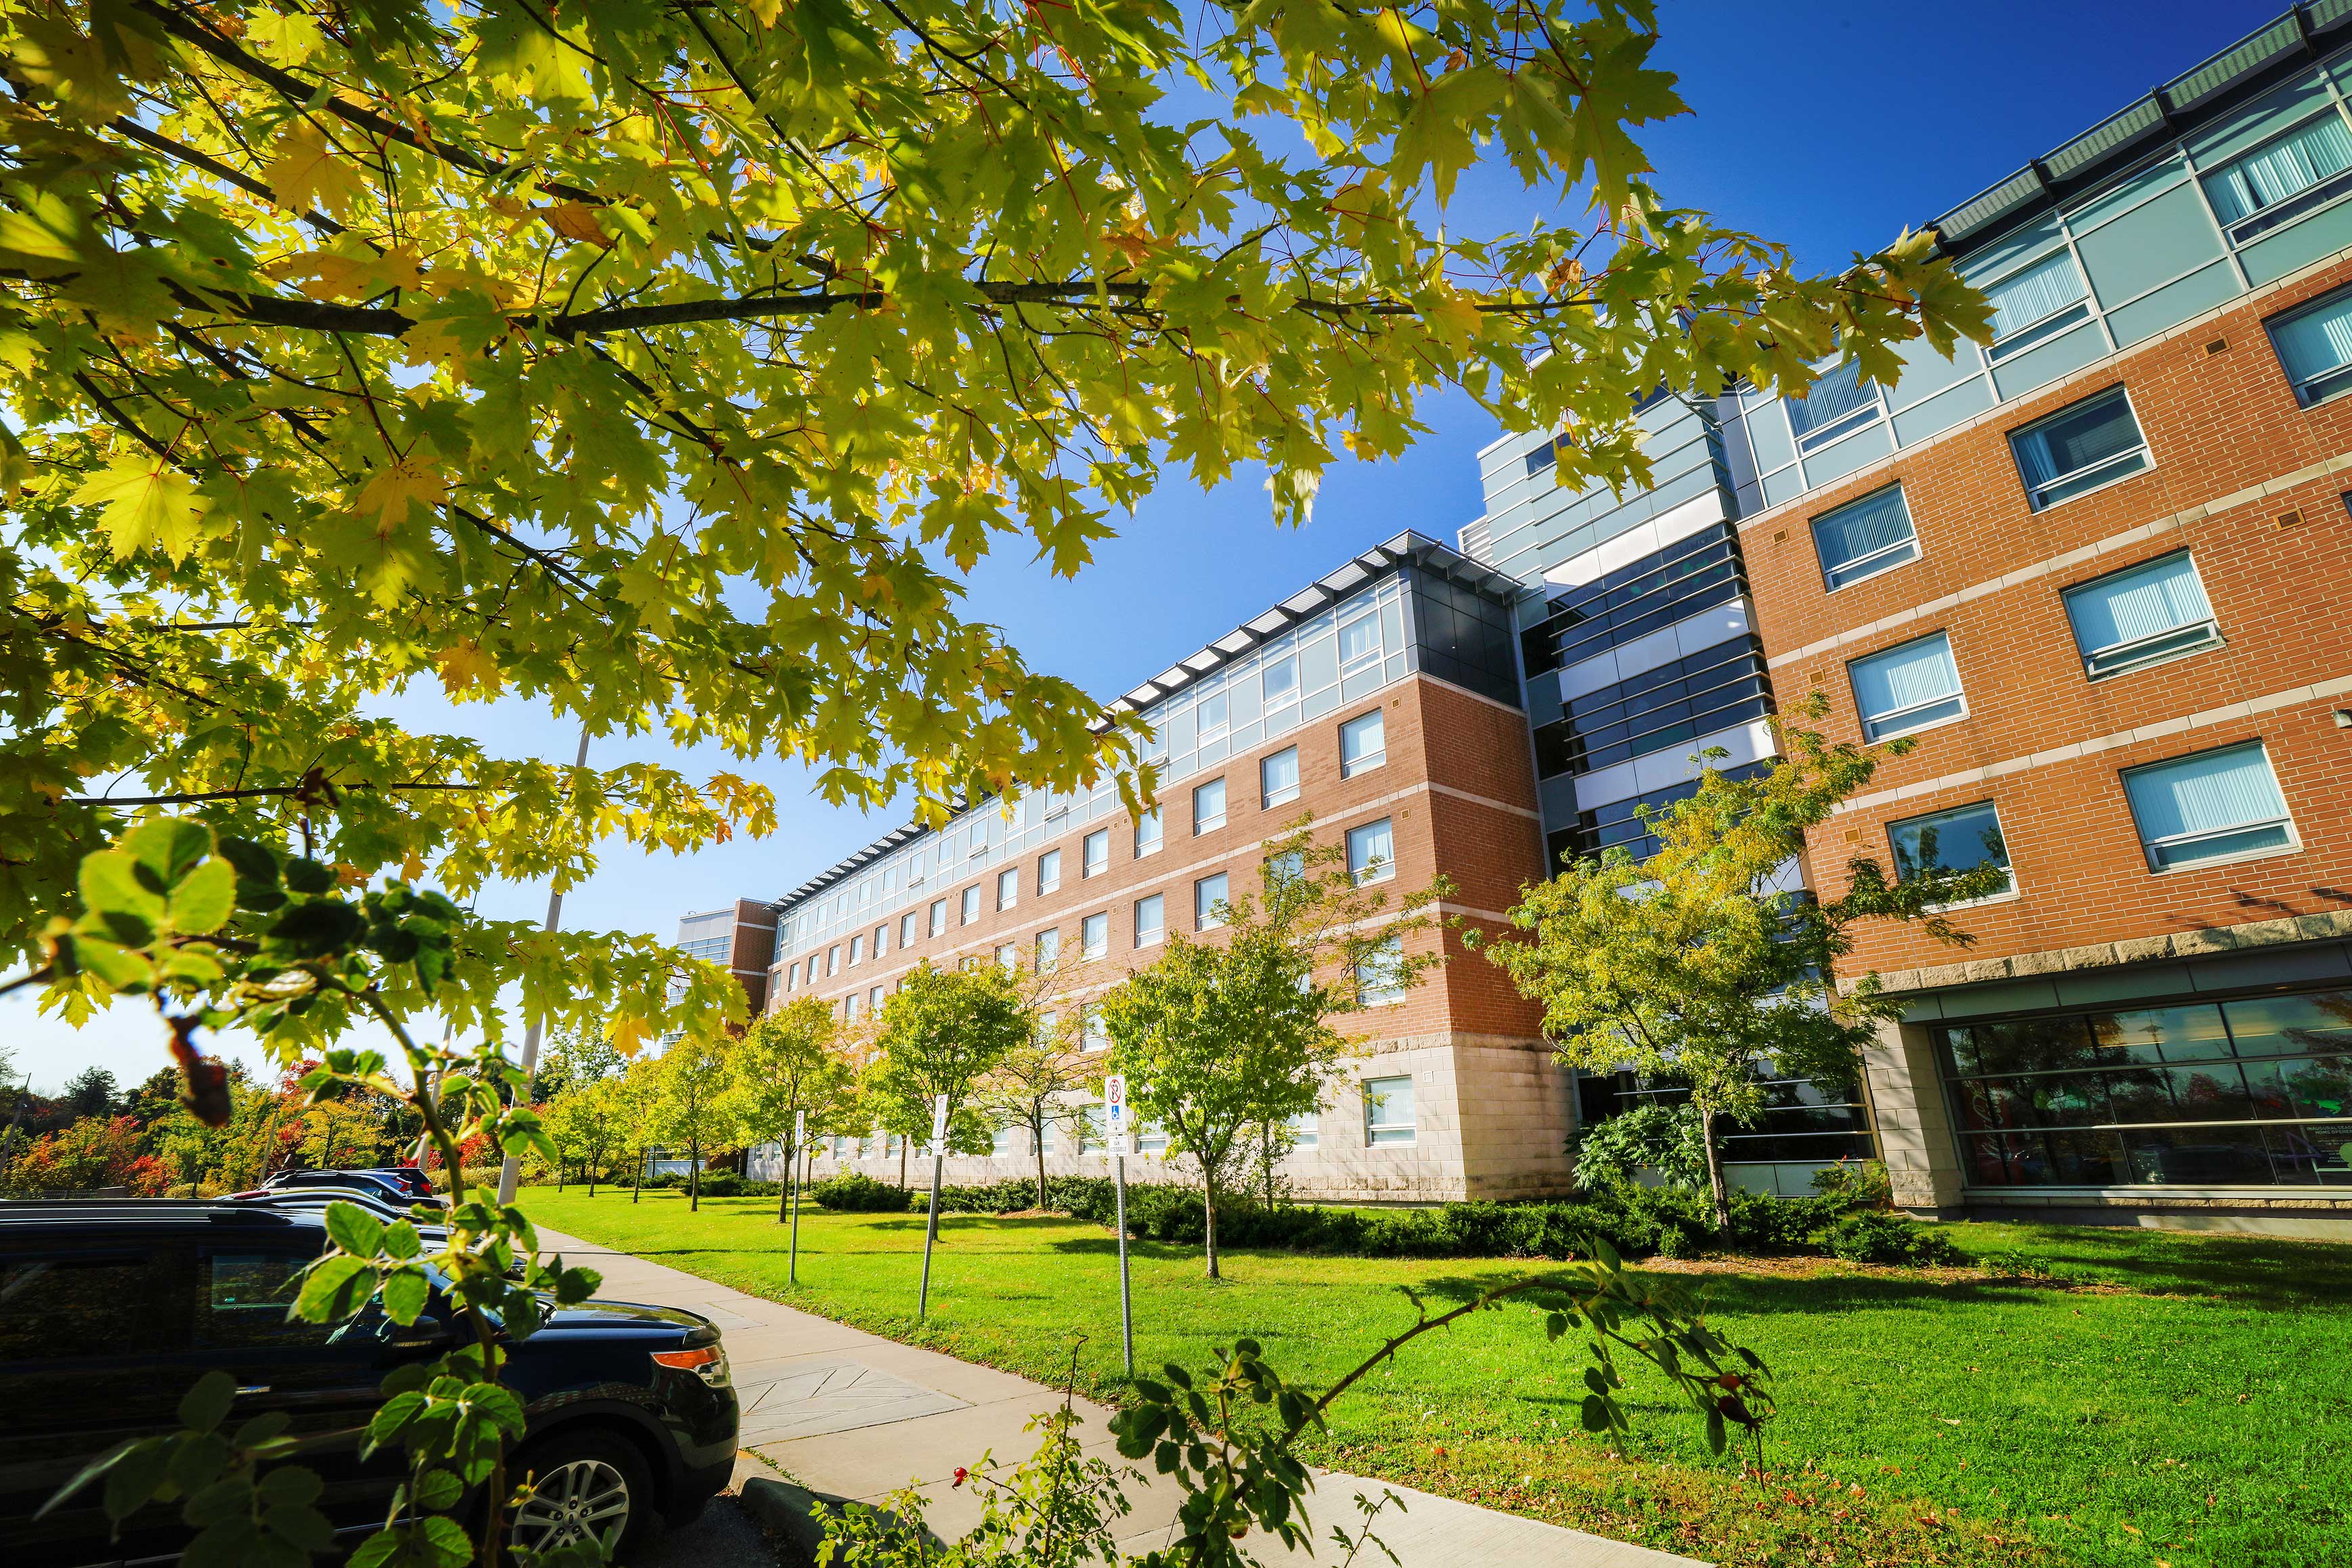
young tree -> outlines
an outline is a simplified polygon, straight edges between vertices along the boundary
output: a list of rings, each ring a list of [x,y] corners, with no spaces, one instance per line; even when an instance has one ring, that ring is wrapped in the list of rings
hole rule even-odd
[[[1190,1158],[1201,1175],[1206,1215],[1205,1272],[1220,1279],[1215,1207],[1249,1153],[1249,1132],[1313,1112],[1354,1046],[1331,1020],[1363,1008],[1365,984],[1402,993],[1442,957],[1437,951],[1410,952],[1411,939],[1433,927],[1427,908],[1451,890],[1444,879],[1396,897],[1370,866],[1360,882],[1348,866],[1344,841],[1318,841],[1309,818],[1267,846],[1259,894],[1219,905],[1226,924],[1212,937],[1193,941],[1171,930],[1162,956],[1114,988],[1102,1006],[1112,1044],[1108,1066],[1127,1075],[1138,1117],[1166,1130],[1171,1154]]]
[[[572,1083],[560,1092],[543,1111],[543,1123],[560,1155],[579,1162],[593,1197],[600,1169],[611,1160],[625,1137],[617,1078],[604,1077]]]
[[[643,1054],[628,1063],[624,1072],[613,1080],[611,1092],[619,1128],[620,1145],[632,1158],[632,1203],[641,1202],[642,1186],[650,1151],[659,1141],[656,1129],[661,1090],[658,1080],[659,1058]]]
[[[1036,1200],[1041,1208],[1046,1202],[1045,1145],[1048,1127],[1068,1119],[1072,1102],[1100,1079],[1100,1063],[1084,1049],[1082,1010],[1071,994],[1084,988],[1096,967],[1070,949],[1057,949],[1050,958],[1034,944],[1024,946],[1009,976],[1024,1010],[1036,1020],[1033,1032],[981,1078],[974,1103],[989,1127],[1021,1126],[1028,1132],[1034,1160]]]
[[[729,1081],[729,1051],[718,1041],[688,1037],[672,1043],[658,1060],[654,1079],[656,1092],[652,1108],[652,1131],[664,1143],[674,1147],[683,1145],[689,1155],[689,1208],[698,1212],[699,1177],[706,1153],[731,1144],[733,1124],[725,1100]]]
[[[978,1111],[979,1083],[1034,1032],[1034,1021],[1012,975],[992,962],[943,970],[924,960],[907,975],[883,1005],[875,1039],[877,1053],[866,1077],[867,1092],[886,1129],[902,1137],[902,1151],[929,1135],[936,1095],[948,1096],[949,1151],[981,1155],[992,1147],[992,1132]]]
[[[627,1061],[610,1038],[607,1029],[596,1023],[569,1025],[553,1032],[539,1062],[530,1092],[534,1103],[550,1103],[565,1089],[619,1074]]]
[[[2008,873],[1992,862],[1957,872],[1931,869],[1895,881],[1867,857],[1850,862],[1848,891],[1826,901],[1790,888],[1790,866],[1806,851],[1805,834],[1871,780],[1880,755],[1902,756],[1913,743],[1903,738],[1874,748],[1825,740],[1798,722],[1822,711],[1818,698],[1776,721],[1780,758],[1766,774],[1741,780],[1706,767],[1696,793],[1646,819],[1661,847],[1644,861],[1617,846],[1528,890],[1510,914],[1515,931],[1488,948],[1522,993],[1543,1007],[1546,1030],[1562,1063],[1604,1071],[1629,1065],[1641,1074],[1687,1082],[1705,1135],[1707,1178],[1718,1230],[1730,1225],[1718,1134],[1721,1120],[1749,1121],[1763,1109],[1762,1072],[1850,1082],[1880,1022],[1899,1016],[1902,1004],[1883,994],[1874,972],[1841,986],[1836,967],[1852,950],[1853,927],[1867,919],[1912,922],[1942,942],[1969,942],[1937,909],[2005,888]]]
[[[854,1081],[849,1063],[838,1048],[836,1021],[831,1008],[815,997],[803,997],[757,1019],[730,1053],[729,1104],[741,1141],[750,1147],[773,1143],[782,1146],[788,1177],[797,1172],[801,1151],[793,1137],[796,1123],[804,1122],[810,1133],[828,1125],[841,1109]],[[779,1191],[778,1222],[787,1218],[791,1179]]]

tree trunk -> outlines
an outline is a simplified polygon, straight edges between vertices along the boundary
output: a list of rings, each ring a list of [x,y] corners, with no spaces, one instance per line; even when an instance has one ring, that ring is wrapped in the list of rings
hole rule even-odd
[[[595,1196],[597,1181],[598,1168],[596,1164],[592,1163],[588,1165],[586,1174],[592,1199]]]
[[[1046,1177],[1043,1134],[1045,1123],[1044,1113],[1040,1112],[1033,1120],[1031,1126],[1035,1169],[1036,1206],[1042,1211],[1046,1206]]]
[[[1699,1113],[1716,1225],[1718,1234],[1728,1239],[1731,1228],[1727,1186],[1715,1132],[1717,1116],[1713,1110],[1702,1108]]]
[[[558,1166],[559,1176],[559,1194],[565,1190],[568,1172],[568,1162],[559,1157]]]
[[[790,1197],[798,1172],[795,1162],[797,1154],[796,1146],[788,1139],[784,1145],[784,1180],[780,1184],[778,1224],[787,1223]]]
[[[908,1164],[911,1139],[902,1135],[899,1141],[901,1145],[899,1178],[898,1185],[905,1190],[908,1186]]]
[[[1271,1211],[1276,1206],[1275,1181],[1271,1124],[1264,1124],[1261,1128],[1261,1151],[1266,1208]]]
[[[640,1146],[635,1152],[635,1159],[632,1185],[632,1199],[633,1205],[640,1201],[645,1164],[647,1151]]]
[[[1213,1280],[1221,1279],[1216,1228],[1216,1185],[1214,1172],[1204,1162],[1203,1166],[1204,1185],[1206,1277]]]
[[[698,1144],[689,1143],[689,1194],[690,1212],[698,1212],[699,1177],[702,1163]]]

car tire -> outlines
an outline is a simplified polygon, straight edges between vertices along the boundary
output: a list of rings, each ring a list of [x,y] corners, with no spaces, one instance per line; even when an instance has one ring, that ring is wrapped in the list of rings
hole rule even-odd
[[[621,1533],[614,1561],[625,1562],[628,1554],[644,1544],[659,1520],[660,1502],[643,1455],[626,1439],[607,1432],[587,1430],[554,1434],[532,1443],[508,1462],[508,1474],[517,1481],[531,1479],[535,1495],[516,1510],[506,1529],[509,1550],[528,1546],[543,1550],[601,1537],[617,1522]]]

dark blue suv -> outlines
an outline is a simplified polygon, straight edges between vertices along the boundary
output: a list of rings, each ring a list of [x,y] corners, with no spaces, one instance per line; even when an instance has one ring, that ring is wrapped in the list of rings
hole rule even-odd
[[[349,1531],[381,1522],[400,1471],[397,1452],[361,1458],[362,1436],[386,1373],[404,1362],[436,1357],[459,1342],[451,1304],[436,1295],[426,1316],[404,1329],[372,1312],[338,1326],[289,1321],[286,1311],[305,1266],[325,1248],[320,1215],[241,1204],[91,1200],[0,1204],[0,1542],[8,1568],[62,1568],[173,1560],[190,1535],[174,1505],[155,1505],[132,1518],[114,1542],[92,1487],[37,1522],[32,1515],[89,1460],[128,1439],[176,1429],[177,1401],[196,1378],[217,1367],[236,1376],[238,1415],[284,1410],[303,1447],[293,1461],[316,1469],[328,1483],[321,1505]],[[528,1434],[509,1458],[509,1475],[535,1477],[536,1496],[511,1524],[517,1544],[552,1545],[620,1528],[625,1550],[659,1526],[688,1522],[730,1479],[740,1416],[719,1331],[699,1315],[676,1309],[595,1301],[556,1312],[547,1326],[510,1349],[502,1377],[526,1402]]]

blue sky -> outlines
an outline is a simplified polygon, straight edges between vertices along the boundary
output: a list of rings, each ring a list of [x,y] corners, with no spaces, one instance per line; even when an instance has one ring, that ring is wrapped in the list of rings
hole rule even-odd
[[[1645,141],[1665,199],[1790,246],[1804,267],[1828,269],[1932,218],[2279,15],[2280,0],[2167,0],[2065,5],[2045,0],[1894,7],[1793,0],[1663,0],[1658,64],[1679,74],[1694,115],[1650,131]],[[1444,539],[1481,510],[1475,454],[1498,433],[1465,397],[1424,404],[1430,434],[1397,463],[1335,466],[1307,527],[1276,528],[1255,475],[1205,493],[1177,481],[1161,487],[1076,580],[1063,581],[1012,558],[984,563],[971,578],[969,612],[1003,625],[1034,664],[1066,675],[1106,699],[1130,687],[1370,546],[1410,527]],[[613,848],[592,878],[566,896],[565,925],[671,934],[679,913],[785,891],[902,820],[830,809],[812,797],[800,769],[775,764],[747,769],[778,791],[781,827],[774,836],[680,859]],[[165,1062],[153,1015],[125,1005],[79,1032],[37,1016],[22,993],[0,1000],[0,1042],[46,1091],[93,1061],[131,1081]],[[410,724],[492,736],[500,748],[569,760],[577,733],[518,703],[452,709],[423,692],[393,706]],[[1518,228],[1549,205],[1499,168],[1465,177],[1454,220],[1463,229]],[[646,742],[600,742],[593,761],[659,757],[701,771],[730,764]],[[535,919],[544,909],[545,887],[499,886],[483,894],[483,913]]]

